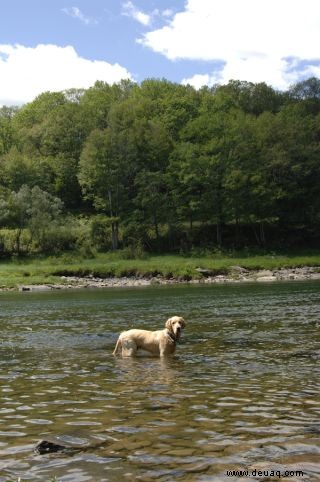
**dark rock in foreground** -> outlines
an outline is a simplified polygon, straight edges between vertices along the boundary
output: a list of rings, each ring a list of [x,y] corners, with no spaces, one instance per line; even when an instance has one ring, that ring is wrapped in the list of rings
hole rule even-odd
[[[34,450],[37,453],[41,455],[45,454],[61,452],[68,450],[67,447],[48,441],[43,440],[39,442],[36,446]]]

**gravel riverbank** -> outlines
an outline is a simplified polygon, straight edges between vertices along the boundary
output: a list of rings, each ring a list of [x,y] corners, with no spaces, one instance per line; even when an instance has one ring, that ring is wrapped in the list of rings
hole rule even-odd
[[[28,284],[17,287],[21,291],[41,291],[58,289],[95,288],[109,288],[134,287],[156,285],[166,285],[182,283],[195,284],[235,283],[254,282],[296,281],[311,280],[320,280],[320,267],[314,267],[284,268],[273,270],[248,270],[239,266],[233,266],[227,274],[220,274],[216,275],[209,270],[196,268],[198,278],[188,279],[181,277],[168,279],[159,275],[155,277],[140,277],[136,276],[130,277],[122,277],[98,278],[91,276],[85,277],[61,276],[61,283],[53,284],[37,285]]]

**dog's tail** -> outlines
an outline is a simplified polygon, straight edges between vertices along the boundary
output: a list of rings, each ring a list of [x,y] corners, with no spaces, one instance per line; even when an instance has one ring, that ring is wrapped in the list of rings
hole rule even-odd
[[[120,335],[118,339],[119,340],[117,340],[115,348],[113,352],[113,355],[116,356],[119,352],[122,346],[121,339]]]

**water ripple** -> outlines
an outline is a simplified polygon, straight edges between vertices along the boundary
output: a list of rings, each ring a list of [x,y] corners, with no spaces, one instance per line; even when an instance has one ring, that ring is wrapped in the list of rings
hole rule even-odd
[[[181,480],[218,481],[231,480],[226,470],[303,470],[303,482],[319,481],[320,454],[320,331],[318,323],[320,316],[319,283],[284,283],[277,285],[156,288],[89,292],[0,294],[2,300],[0,359],[0,482],[20,477],[43,481],[55,476],[62,482],[138,480]],[[158,327],[171,313],[181,313],[189,322],[176,357],[169,360],[112,358],[111,353],[118,333],[129,326]],[[39,456],[32,451],[39,438],[53,440],[72,449],[72,457],[69,452]]]

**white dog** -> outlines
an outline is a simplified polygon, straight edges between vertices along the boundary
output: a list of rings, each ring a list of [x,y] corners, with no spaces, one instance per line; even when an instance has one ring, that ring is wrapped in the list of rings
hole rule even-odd
[[[131,329],[121,333],[118,339],[114,350],[113,355],[117,355],[121,351],[122,356],[135,356],[139,350],[144,350],[150,353],[161,357],[171,355],[175,352],[177,342],[180,338],[182,329],[185,327],[186,321],[181,317],[177,316],[173,316],[166,321],[165,325],[165,329],[161,330],[153,331],[137,329]]]

